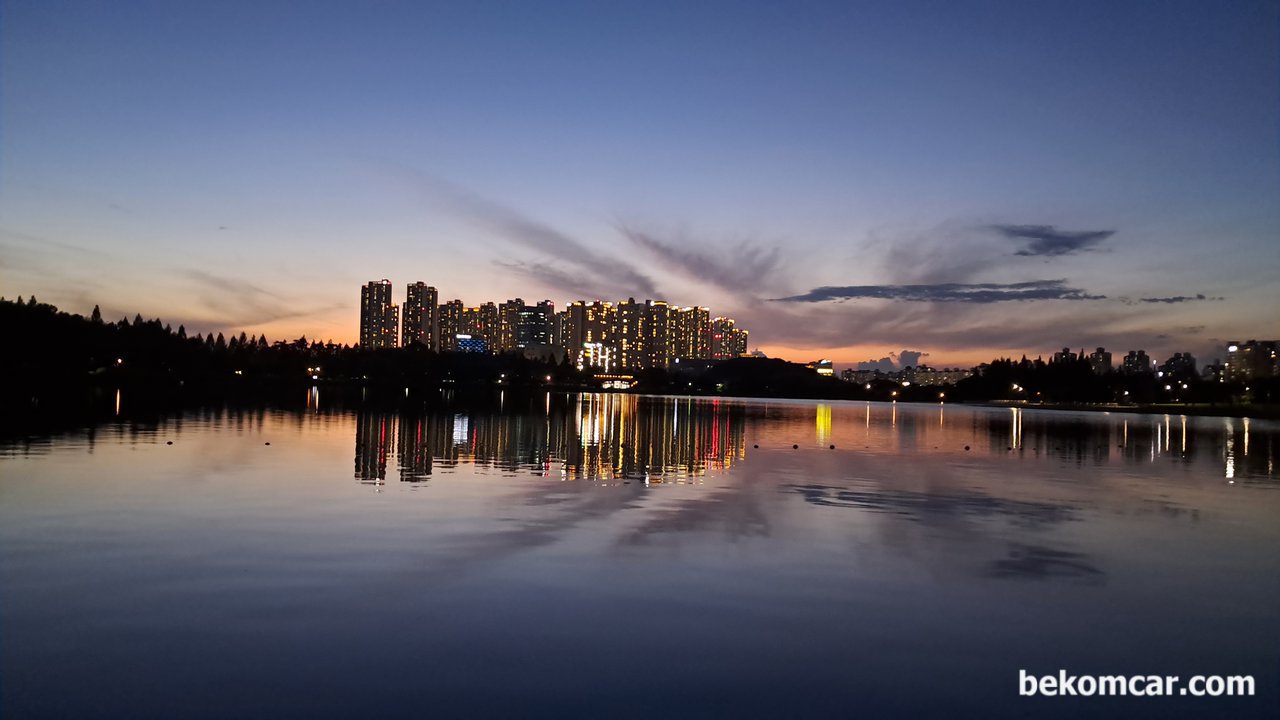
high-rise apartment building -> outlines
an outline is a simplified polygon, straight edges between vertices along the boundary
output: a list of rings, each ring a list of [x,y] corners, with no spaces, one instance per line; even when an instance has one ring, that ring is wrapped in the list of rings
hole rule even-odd
[[[398,344],[406,348],[418,343],[433,350],[501,353],[530,348],[563,348],[569,361],[583,367],[627,371],[666,367],[678,358],[699,359],[742,357],[747,352],[747,333],[730,318],[711,318],[707,307],[672,308],[666,301],[628,299],[620,303],[575,301],[559,314],[549,299],[530,305],[519,298],[467,308],[461,299],[440,303],[437,289],[422,282],[408,283],[402,310],[393,303],[390,280],[372,281],[362,288],[360,345],[370,348],[394,348]]]
[[[389,280],[384,279],[380,281],[372,281],[363,286],[361,291],[360,346],[367,349],[396,348],[396,338],[399,322],[398,308],[392,301],[392,286]]]
[[[1078,357],[1077,353],[1072,352],[1069,348],[1064,347],[1061,351],[1053,354],[1052,358],[1052,362],[1056,364],[1068,363],[1072,363],[1076,361]]]
[[[1177,352],[1159,367],[1159,371],[1163,376],[1181,379],[1188,379],[1196,377],[1197,364],[1193,356],[1188,352]]]
[[[1151,360],[1144,350],[1130,350],[1122,362],[1122,371],[1126,374],[1146,373],[1151,371]]]
[[[408,284],[405,303],[402,308],[402,330],[401,347],[408,347],[414,343],[419,343],[432,350],[439,350],[439,331],[438,294],[436,288],[421,282]]]
[[[515,345],[516,349],[538,346],[552,345],[552,326],[555,315],[554,303],[550,300],[544,300],[534,305],[522,305],[519,311],[515,334]]]
[[[686,307],[672,310],[671,345],[671,358],[707,359],[711,357],[710,345],[711,341],[711,320],[708,307]]]
[[[732,318],[718,317],[712,321],[711,345],[711,355],[713,359],[727,359],[745,356],[747,352],[748,340],[748,330],[736,328],[736,323]]]
[[[1280,376],[1280,341],[1258,341],[1252,339],[1246,342],[1232,341],[1227,344],[1226,360],[1223,366],[1223,373],[1226,380],[1242,382],[1255,379]]]
[[[1112,354],[1102,347],[1098,347],[1095,351],[1088,356],[1090,367],[1094,374],[1102,375],[1108,373],[1112,370]]]
[[[577,301],[570,304],[566,309],[566,317],[564,323],[564,346],[571,362],[576,364],[582,362],[585,345],[597,344],[603,347],[612,348],[616,347],[614,332],[616,321],[616,311],[612,303],[597,301],[589,302]],[[600,357],[600,353],[594,353],[593,357]]]
[[[664,368],[670,363],[671,357],[671,314],[669,305],[664,301],[647,300],[645,310],[644,347],[644,367],[657,368]]]
[[[442,304],[439,309],[439,346],[441,351],[457,351],[457,335],[462,334],[471,334],[469,329],[464,323],[464,316],[465,306],[459,298]]]

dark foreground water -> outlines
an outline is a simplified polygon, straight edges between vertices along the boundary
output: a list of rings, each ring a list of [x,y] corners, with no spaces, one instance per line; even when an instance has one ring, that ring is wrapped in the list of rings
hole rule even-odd
[[[1280,508],[1276,424],[1238,419],[1064,413],[944,406],[706,400],[605,395],[551,395],[482,410],[205,411],[144,426],[125,422],[0,448],[0,716],[7,718],[836,717],[1276,717],[1280,712]],[[1039,674],[1254,675],[1253,698],[1027,698],[1018,696],[1020,669]]]

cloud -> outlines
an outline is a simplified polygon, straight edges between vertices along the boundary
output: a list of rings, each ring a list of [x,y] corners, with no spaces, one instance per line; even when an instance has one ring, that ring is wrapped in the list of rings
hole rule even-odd
[[[870,360],[857,363],[857,370],[879,370],[885,372],[893,372],[909,366],[914,367],[919,365],[921,359],[928,356],[927,352],[908,350],[904,349],[898,353],[893,353],[878,360]]]
[[[546,286],[561,289],[570,289],[577,297],[584,298],[605,299],[614,298],[617,294],[615,288],[607,282],[603,282],[593,279],[586,271],[572,272],[545,263],[533,262],[512,262],[495,260],[494,264],[513,272],[525,275]]]
[[[1194,296],[1181,296],[1160,297],[1140,298],[1139,301],[1143,303],[1155,303],[1172,304],[1201,301],[1220,301],[1225,298],[1219,297],[1208,297],[1203,294],[1198,294]]]
[[[640,232],[619,223],[618,229],[621,234],[638,247],[660,260],[670,268],[698,280],[710,283],[729,291],[738,292],[767,283],[778,269],[781,259],[780,249],[776,247],[766,248],[747,242],[740,242],[728,251],[716,256],[690,249],[687,239],[662,240],[649,233]]]
[[[187,290],[211,316],[180,319],[190,328],[239,329],[257,326],[276,321],[317,316],[346,308],[346,304],[334,303],[316,306],[297,303],[245,280],[214,274],[203,270],[186,268],[177,271],[193,283]]]
[[[1096,246],[1115,234],[1116,230],[1080,231],[1070,231],[1060,230],[1052,225],[1021,225],[997,224],[989,227],[1007,238],[1026,242],[1025,246],[1014,254],[1020,256],[1038,256],[1051,257],[1067,255],[1094,250]]]
[[[494,233],[504,240],[542,254],[563,266],[575,266],[581,275],[593,277],[615,289],[615,293],[654,296],[659,295],[653,280],[621,261],[600,254],[558,230],[528,217],[513,209],[479,196],[447,181],[396,165],[397,175],[424,191],[430,201],[448,212]],[[540,274],[534,264],[530,273],[537,277],[550,277],[545,273]],[[517,268],[523,263],[514,263]]]
[[[905,285],[824,286],[803,294],[773,299],[779,302],[821,302],[863,298],[917,302],[943,302],[988,303],[1013,301],[1052,300],[1104,300],[1106,296],[1089,294],[1085,290],[1068,286],[1065,279],[1050,280],[1037,280],[1015,283],[944,283]]]

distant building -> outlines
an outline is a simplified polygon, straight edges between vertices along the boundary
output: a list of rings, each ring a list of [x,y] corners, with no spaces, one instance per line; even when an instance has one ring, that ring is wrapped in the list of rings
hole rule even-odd
[[[457,335],[462,334],[470,334],[464,320],[465,307],[460,298],[446,302],[439,307],[439,327],[438,332],[440,351],[452,351],[457,350]]]
[[[1148,355],[1142,350],[1130,350],[1122,362],[1122,371],[1126,374],[1137,374],[1151,372],[1151,361]]]
[[[1190,353],[1177,352],[1158,368],[1158,372],[1161,377],[1172,377],[1182,379],[1188,379],[1196,376],[1196,361]]]
[[[408,284],[405,302],[402,309],[402,328],[401,347],[408,347],[414,343],[419,343],[432,350],[439,350],[439,337],[438,294],[436,288],[421,282]]]
[[[925,365],[921,365],[914,368],[910,367],[904,368],[902,372],[897,374],[897,380],[907,381],[917,385],[930,386],[951,385],[969,377],[973,374],[971,370],[952,368],[938,369]]]
[[[396,348],[396,338],[399,322],[398,308],[392,301],[392,286],[389,280],[384,279],[380,281],[372,281],[363,286],[361,291],[360,346],[367,349]]]
[[[612,361],[616,348],[614,333],[616,312],[612,303],[597,301],[591,302],[577,301],[570,304],[566,309],[566,315],[563,326],[563,343],[570,356],[570,362],[583,367],[583,352],[587,344],[610,348],[609,355]]]
[[[489,349],[488,345],[482,337],[464,333],[455,335],[454,346],[458,352],[473,353],[487,353]]]
[[[684,307],[672,311],[671,340],[671,358],[706,359],[711,358],[711,318],[707,307]]]
[[[532,306],[525,305],[519,310],[515,334],[515,348],[522,348],[552,344],[553,333],[552,328],[555,313],[554,303],[550,300],[544,300]]]
[[[600,342],[585,342],[578,355],[577,367],[581,370],[588,368],[599,370],[607,373],[616,369],[615,354],[616,350],[613,346]]]
[[[1112,354],[1102,347],[1098,347],[1095,351],[1088,356],[1090,367],[1094,374],[1102,375],[1111,372],[1112,368]]]
[[[748,331],[736,327],[736,323],[732,318],[718,317],[712,321],[711,347],[711,354],[713,359],[729,359],[743,356],[747,354],[748,338]]]
[[[1076,361],[1078,357],[1076,353],[1070,351],[1069,348],[1064,347],[1061,351],[1053,354],[1051,361],[1056,364],[1061,363],[1071,363]]]
[[[1227,346],[1226,360],[1223,365],[1224,376],[1227,381],[1242,381],[1280,376],[1280,359],[1277,354],[1280,349],[1280,341],[1258,341],[1252,339],[1246,342],[1230,341]]]
[[[830,377],[835,375],[832,361],[827,359],[821,359],[807,364],[806,367],[813,370],[819,375]]]

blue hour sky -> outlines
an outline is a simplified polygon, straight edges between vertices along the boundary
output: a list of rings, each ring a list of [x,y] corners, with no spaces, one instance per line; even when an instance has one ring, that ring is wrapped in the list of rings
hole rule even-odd
[[[1145,348],[1159,359],[1181,349],[1211,361],[1225,340],[1280,336],[1280,41],[1277,2],[485,3],[62,2],[2,0],[0,12],[0,295],[31,295],[84,314],[99,303],[109,318],[140,313],[198,330],[355,340],[360,285],[368,280],[425,281],[464,301],[652,297],[732,315],[752,331],[752,346],[792,360],[832,357],[844,365],[913,351],[939,367],[1069,347]]]

